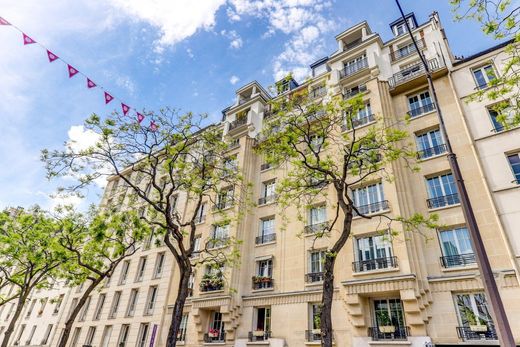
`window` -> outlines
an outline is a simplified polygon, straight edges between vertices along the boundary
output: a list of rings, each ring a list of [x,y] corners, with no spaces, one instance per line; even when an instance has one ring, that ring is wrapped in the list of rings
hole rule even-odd
[[[313,87],[310,93],[310,97],[313,98],[317,98],[325,95],[327,91],[327,89],[325,85],[321,85],[319,86]]]
[[[273,217],[268,217],[260,220],[260,226],[259,235],[256,240],[256,244],[261,244],[274,241],[276,236],[275,231],[275,218]]]
[[[149,324],[147,323],[142,323],[140,326],[139,332],[138,335],[137,347],[145,347],[148,337],[149,328]]]
[[[96,329],[96,327],[91,326],[90,328],[89,326],[84,344],[86,346],[91,346],[95,335]]]
[[[360,127],[365,125],[376,120],[372,112],[370,103],[365,103],[364,107],[360,108],[355,114],[351,114],[351,113],[347,111],[343,120],[342,131]]]
[[[308,216],[308,225],[316,225],[327,222],[326,213],[326,205],[318,205],[320,206],[315,206],[310,208]]]
[[[149,289],[147,301],[145,309],[145,315],[151,315],[155,306],[156,301],[158,292],[158,288],[157,286],[153,286]]]
[[[218,194],[217,198],[217,202],[215,206],[215,209],[219,210],[220,209],[225,209],[231,207],[233,203],[234,190],[231,188],[226,188],[228,189],[224,189]]]
[[[29,317],[30,317],[35,305],[36,305],[37,301],[37,299],[33,299],[31,302],[29,307],[26,313],[26,318]]]
[[[73,311],[77,305],[79,299],[78,298],[74,298],[72,301],[71,305],[69,309],[68,316],[67,314],[67,319],[71,317]]]
[[[135,313],[136,306],[138,297],[138,289],[132,289],[131,291],[127,309],[126,314],[127,317],[130,317],[134,315]]]
[[[211,319],[209,327],[208,339],[209,340],[205,342],[225,341],[225,325],[222,318],[222,314],[223,313],[214,311],[211,316]]]
[[[459,334],[464,340],[479,340],[484,337],[487,339],[497,339],[497,338],[493,322],[487,305],[487,301],[484,293],[465,293],[461,294],[456,294],[454,297],[456,307],[459,321],[461,327],[458,328]]]
[[[389,239],[389,235],[374,235],[372,236],[364,237],[355,239],[355,244],[357,260],[354,264],[354,269],[356,272],[371,271],[369,270],[383,269],[397,266],[395,258],[393,256],[392,245]]]
[[[400,299],[382,299],[373,301],[374,313],[373,319],[374,327],[372,330],[372,337],[376,339],[405,339],[407,336],[402,305]],[[392,330],[388,331],[383,327],[393,326]]]
[[[214,225],[212,238],[209,243],[208,247],[213,248],[220,247],[224,246],[228,238],[229,234],[229,225],[227,224],[225,225]]]
[[[306,335],[307,335],[306,341],[310,342],[314,342],[321,341],[321,326],[320,322],[321,316],[321,305],[318,303],[309,303],[309,317],[308,322],[309,330]]]
[[[364,68],[368,67],[367,59],[365,54],[362,55],[345,63],[343,69],[340,73],[341,78],[349,76],[359,71]]]
[[[274,180],[270,180],[262,183],[262,188],[261,197],[259,200],[259,205],[261,205],[269,203],[274,201],[276,197],[276,190],[275,192],[276,185],[276,181]]]
[[[188,287],[189,291],[188,292],[188,296],[190,296],[190,298],[193,294],[193,290],[195,282],[195,274],[193,273],[191,274],[190,274]]]
[[[71,347],[76,347],[78,344],[79,338],[81,333],[81,329],[82,328],[78,327],[76,328],[75,328],[73,336],[71,342]]]
[[[424,159],[432,157],[446,152],[446,147],[445,145],[439,129],[435,129],[417,135],[416,138],[419,159]]]
[[[256,290],[261,289],[272,288],[273,284],[272,279],[272,259],[266,259],[262,260],[258,260],[256,263],[256,276],[253,277],[253,289]]]
[[[194,242],[193,249],[192,257],[195,257],[199,255],[201,250],[201,244],[202,236],[200,235],[196,235],[193,242]]]
[[[157,255],[154,270],[154,278],[160,278],[163,272],[165,258],[165,254],[166,253],[162,252],[158,254]]]
[[[383,186],[381,182],[352,190],[352,196],[354,204],[358,211],[362,214],[367,214],[376,213],[380,211],[387,210],[389,209],[388,203],[385,199],[384,195]]]
[[[408,97],[409,109],[409,115],[413,118],[432,111],[436,108],[433,102],[430,97],[429,91],[424,91],[424,92]]]
[[[14,345],[19,345],[19,343],[23,334],[24,330],[25,330],[26,326],[25,324],[22,324],[20,328],[20,330],[16,339],[14,343]]]
[[[119,281],[119,285],[125,284],[128,274],[130,265],[130,261],[128,260],[126,261],[124,261],[122,265],[120,277]]]
[[[508,155],[508,159],[512,172],[513,172],[514,180],[515,183],[520,184],[520,154],[518,153],[514,153],[516,154]]]
[[[459,203],[459,199],[456,186],[453,177],[451,173],[447,174],[441,175],[440,176],[432,177],[427,179],[428,193],[429,198],[427,201],[429,209],[438,208],[455,204]]]
[[[238,159],[236,155],[229,157],[224,159],[224,175],[229,175],[235,173],[238,169]]]
[[[13,303],[11,303],[9,310],[6,316],[5,321],[8,321],[15,307],[15,304]]]
[[[96,308],[94,313],[93,320],[99,320],[102,312],[103,307],[105,302],[106,296],[105,294],[100,294],[99,297]]]
[[[143,280],[146,267],[147,259],[147,257],[141,257],[138,264],[138,270],[136,276],[135,282],[139,282]]]
[[[440,231],[439,236],[443,256],[441,260],[442,265],[447,268],[449,267],[462,266],[475,263],[476,262],[468,231],[466,227],[460,227],[452,229]]]
[[[476,84],[476,88],[479,89],[483,89],[487,87],[490,82],[496,79],[496,75],[493,67],[490,63],[479,68],[473,69],[473,74]]]
[[[206,203],[202,203],[199,207],[195,218],[195,222],[198,223],[202,223],[205,221],[207,204]]]
[[[88,296],[86,300],[82,310],[79,317],[79,321],[85,321],[90,304],[91,300],[91,296]]]
[[[119,336],[118,347],[126,347],[126,345],[128,338],[130,327],[131,326],[127,324],[123,324],[121,328],[120,334]]]
[[[62,303],[63,303],[64,295],[65,294],[61,294],[57,300],[54,307],[53,314],[54,315],[58,314]]]
[[[104,328],[102,337],[100,347],[108,347],[110,342],[110,339],[113,328],[111,325],[108,325]]]
[[[37,328],[37,327],[38,326],[34,325],[31,330],[27,339],[25,343],[26,346],[27,344],[27,346],[31,345],[31,342],[33,338],[35,332]]]
[[[394,32],[396,36],[399,36],[403,34],[407,31],[406,25],[405,23],[401,23],[399,24],[394,26]]]
[[[118,308],[119,306],[122,293],[121,291],[115,291],[114,294],[112,304],[110,309],[109,318],[115,318],[117,314]]]
[[[188,315],[189,314],[183,314],[179,328],[179,331],[177,337],[177,341],[185,341],[187,329]]]
[[[499,121],[499,113],[495,110],[491,108],[487,108],[488,112],[489,115],[492,122],[493,127],[492,131],[496,132],[500,132],[504,130],[504,125],[503,123]]]
[[[41,345],[46,345],[48,342],[53,326],[53,324],[49,324],[44,334],[43,338],[41,342]]]
[[[261,341],[266,340],[269,336],[271,328],[271,307],[256,307],[254,310],[254,321],[253,323],[255,332],[263,333],[262,335],[258,334],[254,334],[253,337],[256,338],[252,341]]]
[[[40,307],[38,311],[38,317],[40,317],[43,313],[45,308],[48,301],[48,298],[43,298],[45,299],[40,299]]]
[[[323,264],[325,260],[325,251],[320,250],[318,251],[311,251],[309,254],[309,272],[307,275],[307,282],[317,282],[323,280]]]

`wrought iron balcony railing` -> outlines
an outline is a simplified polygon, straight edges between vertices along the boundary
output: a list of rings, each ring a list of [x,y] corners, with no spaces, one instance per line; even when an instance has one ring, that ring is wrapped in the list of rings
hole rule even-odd
[[[417,52],[415,45],[411,45],[410,44],[406,50],[402,49],[396,51],[392,51],[391,54],[391,58],[392,62],[394,62]],[[424,39],[421,39],[416,41],[419,48],[420,49],[424,48],[426,46],[425,43]]]
[[[225,331],[219,331],[221,332],[213,333],[208,333],[204,334],[204,342],[207,343],[225,343],[225,339],[226,333]]]
[[[497,340],[498,338],[496,330],[493,325],[477,325],[475,326],[471,326],[457,327],[457,333],[460,339],[464,341],[481,340]]]
[[[186,331],[187,333],[186,329],[182,328],[180,328],[177,334],[177,336],[176,340],[179,341],[185,341],[186,339]]]
[[[267,170],[271,168],[271,164],[267,163],[263,163],[262,165],[261,163],[260,170],[262,171]]]
[[[363,93],[367,91],[367,86],[365,85],[359,85],[358,87],[350,89],[343,94],[343,99],[349,99],[361,93]]]
[[[229,123],[229,126],[228,131],[231,131],[242,126],[247,124],[247,117],[241,117]]]
[[[360,60],[355,63],[346,66],[341,70],[340,71],[340,78],[342,79],[353,75],[360,71],[365,69],[368,68],[368,62],[367,58],[363,58],[365,59]]]
[[[356,208],[359,212],[359,213],[364,215],[376,213],[382,211],[388,210],[389,208],[389,204],[388,200],[384,200],[370,204],[360,206],[356,206]],[[355,210],[354,212],[354,216],[357,216],[358,214]]]
[[[323,281],[324,272],[315,272],[313,273],[308,273],[305,275],[305,279],[307,283],[311,283]]]
[[[229,241],[229,237],[216,237],[208,239],[207,243],[207,247],[208,249],[212,249],[226,246],[227,245]]]
[[[252,288],[253,290],[266,289],[273,288],[274,284],[274,280],[270,277],[262,276],[253,276],[252,279]]]
[[[389,326],[377,326],[375,327],[369,327],[368,331],[368,335],[372,338],[373,341],[386,340],[406,340],[409,335],[409,327]]]
[[[468,254],[462,254],[458,255],[444,256],[440,257],[440,260],[443,267],[446,268],[462,266],[465,266],[476,263],[475,253],[470,253]]]
[[[276,194],[273,194],[259,198],[258,203],[258,205],[264,205],[275,201],[277,197],[277,195]]]
[[[372,259],[354,262],[352,263],[354,272],[362,272],[380,269],[392,268],[396,268],[398,265],[397,257],[394,256],[390,257]]]
[[[266,244],[264,243],[274,242],[276,239],[276,234],[274,233],[270,233],[272,234],[264,234],[256,237],[255,243],[258,244]]]
[[[445,144],[441,144],[439,145],[423,149],[419,151],[418,151],[417,155],[418,159],[424,159],[429,158],[444,153],[448,150],[447,149]]]
[[[306,330],[305,334],[306,336],[306,341],[309,342],[317,342],[321,341],[321,330],[319,329],[315,329],[311,330]]]
[[[251,342],[267,341],[271,336],[271,332],[270,331],[258,330],[256,331],[250,331],[248,334],[248,340]]]
[[[222,290],[224,286],[224,283],[222,279],[202,279],[200,283],[200,291],[203,292],[208,292]]]
[[[420,106],[412,108],[408,113],[411,118],[417,117],[423,114],[434,111],[436,108],[435,104],[432,102],[429,103],[421,106]]]
[[[394,74],[388,81],[391,89],[392,89],[399,85],[416,78],[417,77],[425,74],[426,72],[422,62],[418,62],[414,64],[409,66]],[[438,70],[444,66],[443,62],[436,58],[434,58],[428,61],[429,67],[431,72]]]
[[[428,208],[432,209],[457,204],[461,202],[457,193],[453,194],[431,198],[427,199],[427,202]]]
[[[373,114],[369,114],[359,118],[353,118],[349,121],[342,125],[342,129],[343,131],[350,130],[353,128],[358,128],[367,124],[375,121],[375,115]]]
[[[304,230],[306,234],[310,234],[322,232],[326,229],[328,228],[328,222],[320,222],[322,223],[317,223],[305,226]]]

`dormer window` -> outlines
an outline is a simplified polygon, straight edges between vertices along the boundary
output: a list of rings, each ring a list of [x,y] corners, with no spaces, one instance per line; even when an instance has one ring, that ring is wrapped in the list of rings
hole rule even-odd
[[[395,36],[396,37],[400,36],[406,33],[407,31],[406,23],[407,21],[409,28],[413,30],[417,27],[417,22],[414,13],[410,13],[405,16],[406,20],[406,22],[402,19],[401,18],[391,23],[390,26]]]

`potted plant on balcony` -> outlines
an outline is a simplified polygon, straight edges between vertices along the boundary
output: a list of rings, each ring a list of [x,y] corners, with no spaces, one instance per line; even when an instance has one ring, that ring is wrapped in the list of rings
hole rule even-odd
[[[391,319],[390,318],[389,312],[385,310],[386,311],[378,311],[377,314],[377,318],[378,330],[382,333],[394,333],[396,329],[396,328],[392,323]]]
[[[321,337],[321,319],[319,315],[315,315],[313,319],[314,325],[313,323],[314,328],[311,331],[312,334],[315,335],[320,335]]]
[[[463,307],[461,311],[461,315],[466,318],[467,322],[468,322],[469,328],[472,332],[486,332],[488,329],[486,320],[483,319],[475,314],[471,308],[464,306]]]
[[[265,333],[266,332],[262,329],[258,329],[255,331],[253,331],[253,336],[256,337],[263,337]]]
[[[215,338],[219,337],[219,332],[220,334],[219,330],[211,328],[210,328],[208,332],[208,336],[211,338]]]

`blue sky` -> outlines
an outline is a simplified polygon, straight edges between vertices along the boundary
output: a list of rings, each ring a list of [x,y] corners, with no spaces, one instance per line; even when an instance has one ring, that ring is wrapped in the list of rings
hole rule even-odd
[[[331,53],[336,47],[334,36],[348,27],[365,19],[385,40],[391,37],[388,24],[399,16],[393,0],[336,1],[322,0],[102,0],[0,0],[0,16],[15,24],[36,40],[132,106],[152,110],[168,106],[199,112],[208,112],[215,121],[220,117],[220,111],[233,101],[235,89],[253,79],[267,86],[286,71],[294,71],[296,76],[306,76],[307,66],[318,58]],[[66,68],[59,62],[49,63],[44,50],[35,45],[23,46],[20,34],[12,28],[0,25],[0,140],[0,207],[39,204],[47,208],[54,206],[58,201],[49,197],[57,184],[47,182],[39,156],[42,148],[58,148],[71,138],[81,144],[91,140],[81,129],[82,121],[92,113],[108,114],[117,104],[104,105],[102,91],[86,89],[84,79],[79,75],[69,80]],[[401,0],[406,11],[414,11],[421,24],[434,9],[439,12],[455,55],[468,55],[493,45],[493,41],[482,34],[476,24],[470,22],[454,23],[448,0]],[[94,189],[89,201],[97,201]]]

